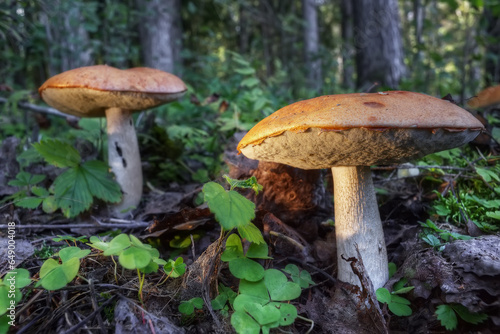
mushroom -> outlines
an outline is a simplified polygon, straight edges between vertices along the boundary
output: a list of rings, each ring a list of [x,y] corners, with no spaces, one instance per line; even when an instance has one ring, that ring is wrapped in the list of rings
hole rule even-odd
[[[127,211],[139,204],[142,194],[143,183],[142,178],[142,169],[138,144],[132,117],[133,112],[151,108],[180,98],[187,89],[182,80],[171,74],[159,70],[148,68],[134,68],[126,70],[122,70],[106,65],[83,67],[64,72],[50,78],[39,88],[39,93],[45,102],[60,111],[72,115],[82,117],[106,117],[107,121],[108,145],[108,162],[124,195],[121,202],[113,206],[112,210],[115,216],[121,217],[125,216]]]
[[[481,108],[490,106],[496,104],[500,103],[500,85],[489,87],[480,92],[475,96],[468,100],[467,105],[472,108]]]
[[[359,280],[343,257],[356,257],[355,245],[357,244],[368,276],[376,289],[383,286],[388,279],[388,264],[385,241],[370,170],[370,165],[400,163],[435,152],[460,146],[474,139],[483,129],[483,125],[465,110],[448,101],[417,93],[398,91],[380,93],[360,93],[323,96],[294,103],[275,112],[254,126],[239,143],[237,151],[252,159],[278,162],[304,169],[332,168],[334,182],[335,227],[337,248],[338,280],[360,286]]]

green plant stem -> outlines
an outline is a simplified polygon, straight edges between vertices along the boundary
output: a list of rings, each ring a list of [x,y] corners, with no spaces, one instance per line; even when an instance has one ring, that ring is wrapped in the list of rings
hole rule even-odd
[[[115,281],[118,285],[119,283],[117,276],[117,264],[115,260],[114,261],[114,256],[111,256],[111,258],[114,264],[114,275]]]
[[[142,305],[144,305],[143,300],[143,295],[142,295],[145,278],[145,273],[143,274],[142,275],[139,269],[137,269],[137,271],[139,282],[139,287],[138,296],[140,301]]]

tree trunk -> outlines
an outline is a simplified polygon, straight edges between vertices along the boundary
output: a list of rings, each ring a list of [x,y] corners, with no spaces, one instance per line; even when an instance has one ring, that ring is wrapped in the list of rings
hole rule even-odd
[[[307,87],[312,90],[318,93],[321,91],[322,85],[321,60],[319,56],[319,38],[318,27],[317,8],[313,0],[302,0],[302,4],[304,23],[305,23],[304,30],[305,61],[307,77]]]
[[[136,0],[137,8],[141,8],[143,12],[143,17],[140,27],[140,36],[144,65],[150,67],[172,73],[179,74],[181,65],[180,52],[182,45],[182,33],[180,15],[180,0],[150,0],[144,1],[140,0]]]
[[[483,15],[486,22],[486,46],[485,79],[486,87],[500,83],[500,15],[494,13],[491,8],[485,7]]]
[[[356,52],[354,46],[353,7],[352,0],[341,0],[341,11],[342,19],[341,23],[342,37],[342,44],[343,42],[342,51],[342,76],[343,80],[342,81],[344,88],[351,90],[355,90],[354,75],[354,59]]]
[[[47,43],[49,45],[47,59],[48,75],[52,76],[68,70],[84,66],[88,66],[93,63],[92,50],[90,46],[88,34],[83,25],[82,9],[83,3],[72,0],[68,1],[52,0],[46,5],[47,10],[40,13],[40,22],[45,28]],[[65,12],[63,16],[59,15],[60,12]]]
[[[392,88],[397,88],[400,80],[404,75],[406,71],[403,59],[403,49],[397,0],[353,0],[354,25],[357,73],[357,84],[358,88],[365,90],[375,83]]]

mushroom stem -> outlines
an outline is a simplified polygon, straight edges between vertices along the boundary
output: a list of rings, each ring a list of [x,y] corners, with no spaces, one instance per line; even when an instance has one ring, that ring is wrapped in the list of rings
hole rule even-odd
[[[336,232],[338,275],[339,280],[360,286],[360,282],[358,278],[352,271],[349,263],[340,257],[357,257],[355,246],[357,244],[367,273],[373,284],[375,290],[383,286],[388,279],[388,263],[384,236],[371,175],[370,167],[362,166],[342,166],[332,168],[334,184],[335,228]]]
[[[123,195],[121,202],[111,207],[114,215],[121,218],[125,217],[128,211],[139,204],[142,194],[143,182],[140,155],[137,138],[132,117],[132,111],[125,110],[118,108],[108,108],[106,111],[108,139],[108,163],[116,177],[116,181],[120,184]]]

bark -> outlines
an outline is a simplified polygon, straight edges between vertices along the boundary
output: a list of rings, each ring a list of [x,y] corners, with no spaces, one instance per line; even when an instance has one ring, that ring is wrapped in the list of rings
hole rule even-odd
[[[341,11],[342,19],[341,23],[342,37],[343,46],[342,47],[342,74],[343,78],[342,82],[344,87],[350,90],[355,90],[354,73],[354,58],[356,53],[353,42],[354,42],[354,34],[353,15],[352,0],[341,0]]]
[[[321,91],[322,85],[321,60],[319,56],[319,35],[318,28],[317,7],[314,2],[314,0],[302,0],[303,17],[305,25],[304,28],[304,34],[305,58],[307,78],[307,87],[319,93]]]
[[[140,36],[144,65],[171,73],[180,74],[180,68],[181,64],[180,51],[182,47],[182,32],[180,14],[180,0],[150,0],[146,1],[140,0],[136,0],[137,8],[141,9],[143,13],[143,17],[140,26]]]
[[[366,89],[375,83],[392,88],[396,88],[407,70],[404,64],[402,40],[397,0],[353,0],[354,33],[356,53],[357,77],[357,86],[361,89]]]

